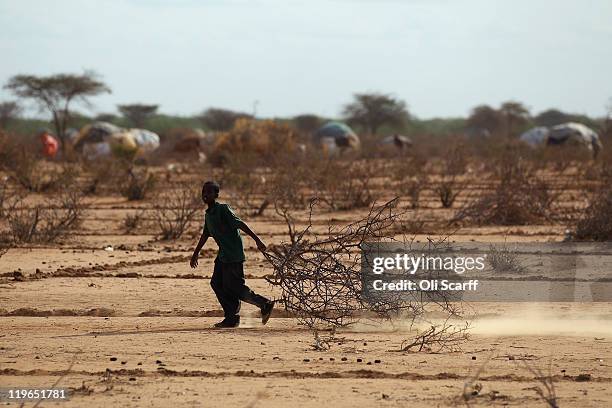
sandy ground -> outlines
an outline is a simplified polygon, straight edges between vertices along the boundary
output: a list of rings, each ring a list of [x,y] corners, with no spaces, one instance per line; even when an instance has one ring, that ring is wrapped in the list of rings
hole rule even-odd
[[[261,326],[257,312],[249,304],[243,307],[242,328],[222,331],[210,328],[222,314],[209,284],[215,245],[210,243],[195,271],[188,264],[198,227],[194,224],[189,235],[176,242],[156,242],[152,227],[126,235],[120,225],[131,204],[118,197],[94,200],[81,230],[58,245],[12,248],[0,261],[0,387],[65,387],[73,394],[68,402],[45,401],[38,406],[97,407],[240,406],[244,407],[329,406],[339,407],[372,406],[448,407],[465,406],[464,391],[480,390],[467,401],[473,406],[547,407],[535,390],[543,385],[531,369],[538,369],[553,380],[560,407],[612,407],[612,304],[603,302],[538,304],[512,303],[476,303],[468,305],[472,336],[460,352],[434,353],[399,351],[403,341],[415,335],[407,320],[366,321],[338,332],[328,351],[315,351],[312,333],[278,310],[266,327]],[[465,242],[543,242],[562,239],[564,227],[558,226],[510,228],[467,228],[456,232],[452,239]],[[274,297],[280,294],[262,278],[272,271],[247,237],[247,281],[254,290]],[[285,228],[281,221],[270,215],[247,221],[270,244],[284,239]],[[315,228],[323,231],[330,222],[339,224],[356,219],[361,212],[337,212],[315,216]],[[601,258],[602,268],[609,268],[611,257]],[[20,403],[0,402],[11,407]],[[114,251],[103,249],[112,244]]]

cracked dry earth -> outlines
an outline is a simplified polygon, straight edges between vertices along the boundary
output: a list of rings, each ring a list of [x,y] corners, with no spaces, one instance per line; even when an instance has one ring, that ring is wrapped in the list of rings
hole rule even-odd
[[[12,249],[0,259],[0,387],[48,387],[53,384],[70,390],[71,400],[62,402],[45,401],[38,406],[84,407],[166,407],[170,406],[307,407],[401,406],[424,407],[465,406],[464,391],[468,390],[470,406],[547,407],[535,389],[543,386],[527,367],[539,369],[553,380],[560,407],[612,407],[612,314],[610,303],[496,304],[472,304],[472,336],[461,352],[445,353],[399,352],[402,341],[414,335],[406,323],[369,321],[338,332],[328,351],[314,351],[312,333],[279,310],[264,328],[252,306],[244,305],[242,328],[219,331],[210,328],[222,316],[209,284],[215,244],[209,243],[196,270],[189,268],[190,251],[197,237],[166,243],[153,240],[154,229],[128,235],[121,232],[121,221],[130,205],[120,199],[106,199],[91,204],[81,230],[59,245],[44,247],[23,247]],[[523,227],[517,235],[491,228],[467,229],[457,232],[457,240],[542,241],[561,238],[560,228]],[[248,284],[259,293],[280,296],[263,278],[272,271],[246,237]],[[270,244],[284,239],[285,228],[281,221],[269,215],[247,221]],[[318,214],[314,225],[324,230],[327,223],[356,219],[359,212]],[[102,249],[112,244],[113,252]],[[190,229],[196,234],[197,222]]]

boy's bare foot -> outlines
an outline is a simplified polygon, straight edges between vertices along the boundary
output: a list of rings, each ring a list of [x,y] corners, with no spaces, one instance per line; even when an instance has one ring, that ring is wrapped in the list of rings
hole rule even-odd
[[[233,319],[231,320],[225,319],[222,321],[215,324],[214,325],[215,328],[234,328],[239,327],[240,321],[239,317],[238,319]]]
[[[274,307],[274,301],[268,301],[261,309],[262,320],[262,324],[265,325],[268,321],[271,315],[272,311]]]

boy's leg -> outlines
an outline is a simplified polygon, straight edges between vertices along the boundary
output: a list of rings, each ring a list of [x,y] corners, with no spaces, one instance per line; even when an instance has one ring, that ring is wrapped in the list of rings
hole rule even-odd
[[[216,261],[214,265],[214,269],[210,284],[217,297],[218,300],[222,307],[224,312],[224,316],[226,320],[234,321],[238,319],[238,314],[240,307],[239,301],[233,294],[226,292],[226,275],[224,266],[225,264]]]
[[[244,277],[243,265],[242,261],[233,263],[224,264],[225,268],[225,274],[223,283],[227,293],[231,293],[238,299],[257,306],[262,309],[266,304],[270,303],[270,300],[254,292],[246,285]]]

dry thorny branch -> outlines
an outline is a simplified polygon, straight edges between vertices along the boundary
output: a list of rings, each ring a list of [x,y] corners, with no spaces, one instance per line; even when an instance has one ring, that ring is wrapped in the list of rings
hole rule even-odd
[[[415,351],[419,352],[424,351],[437,353],[446,351],[453,352],[460,350],[463,343],[469,339],[469,335],[468,331],[471,325],[467,322],[461,326],[449,323],[448,319],[440,324],[433,324],[427,329],[417,334],[413,339],[402,342],[400,349],[403,351]]]
[[[284,218],[288,226],[290,242],[271,247],[266,256],[274,268],[274,275],[266,279],[272,284],[280,287],[285,308],[316,333],[315,338],[319,339],[318,333],[325,326],[346,326],[361,317],[375,316],[389,318],[405,312],[415,317],[424,315],[426,304],[436,304],[449,315],[454,315],[456,311],[454,306],[445,299],[428,299],[398,295],[383,296],[374,298],[368,295],[363,286],[361,250],[369,243],[390,241],[394,239],[393,228],[401,214],[397,209],[398,197],[380,206],[372,206],[365,217],[338,230],[330,227],[326,234],[318,235],[312,231],[312,216],[317,200],[311,201],[308,223],[304,229],[298,230],[295,225],[295,221],[286,209],[277,209],[277,213]],[[448,327],[440,333],[439,329],[427,338],[443,348],[443,339],[450,339],[449,347],[456,343],[454,339],[464,332]]]

